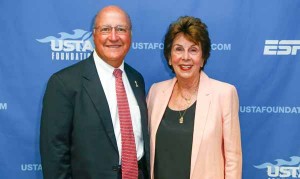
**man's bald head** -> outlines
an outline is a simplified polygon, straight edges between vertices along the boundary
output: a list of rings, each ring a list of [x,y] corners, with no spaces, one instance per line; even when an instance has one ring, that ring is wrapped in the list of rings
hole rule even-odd
[[[130,17],[124,10],[117,6],[111,5],[112,6],[107,6],[100,10],[97,14],[95,18],[94,24],[94,28],[98,26],[99,18],[100,20],[102,16],[103,17],[106,14],[112,12],[116,12],[120,14],[122,14],[126,17],[127,23],[130,29],[132,29],[132,25]]]

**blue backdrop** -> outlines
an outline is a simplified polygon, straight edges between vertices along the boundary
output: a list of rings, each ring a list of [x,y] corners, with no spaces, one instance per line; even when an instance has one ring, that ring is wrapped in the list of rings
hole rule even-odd
[[[166,65],[162,52],[163,46],[163,37],[169,24],[182,15],[192,15],[200,18],[207,24],[212,42],[212,53],[205,70],[210,77],[233,84],[237,87],[240,100],[240,119],[242,136],[243,158],[243,179],[252,179],[300,178],[300,141],[298,137],[300,124],[300,86],[299,82],[300,70],[300,0],[254,0],[250,1],[232,0],[192,0],[186,1],[162,0],[133,0],[129,1],[115,0],[113,3],[122,7],[131,15],[133,26],[133,36],[132,47],[125,61],[140,71],[145,78],[147,90],[155,82],[171,78],[172,74]],[[65,67],[81,61],[89,55],[93,49],[91,30],[93,17],[101,8],[112,3],[111,1],[85,0],[62,0],[58,1],[48,0],[30,0],[24,1],[0,0],[0,11],[1,36],[0,45],[0,179],[42,179],[39,151],[39,131],[42,100],[47,81],[51,74]]]

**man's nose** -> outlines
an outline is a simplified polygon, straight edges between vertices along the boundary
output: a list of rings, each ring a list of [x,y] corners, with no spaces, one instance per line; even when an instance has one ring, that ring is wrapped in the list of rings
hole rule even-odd
[[[115,28],[112,28],[111,32],[109,36],[109,39],[113,41],[118,40],[119,37],[117,33],[116,32]]]

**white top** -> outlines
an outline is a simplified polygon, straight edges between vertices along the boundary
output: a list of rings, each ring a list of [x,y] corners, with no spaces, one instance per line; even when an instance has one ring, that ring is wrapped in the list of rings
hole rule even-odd
[[[118,114],[117,101],[115,86],[115,78],[113,74],[114,68],[108,64],[97,55],[96,51],[94,51],[93,55],[98,75],[105,93],[106,97],[109,107],[113,126],[119,152],[120,157],[122,149],[121,144],[121,138],[120,123]],[[141,124],[141,117],[139,107],[131,87],[124,68],[124,61],[119,68],[123,71],[122,78],[126,92],[128,100],[130,111],[133,128],[134,135],[135,139],[137,154],[137,159],[140,160],[143,156],[144,152],[143,143],[143,138]],[[121,166],[121,157],[119,159],[119,163]]]

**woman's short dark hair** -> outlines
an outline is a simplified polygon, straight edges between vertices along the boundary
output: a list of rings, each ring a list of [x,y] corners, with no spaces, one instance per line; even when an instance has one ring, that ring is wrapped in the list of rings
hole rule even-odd
[[[171,51],[174,39],[176,38],[178,34],[182,33],[187,39],[196,44],[201,44],[202,56],[204,60],[202,69],[203,69],[210,55],[211,47],[211,42],[209,37],[209,33],[208,33],[206,24],[202,22],[199,18],[197,18],[190,16],[181,16],[174,22],[170,24],[164,39],[164,55],[167,62],[169,64],[168,61],[171,55]],[[169,65],[172,71],[174,72],[174,71],[173,67]]]

